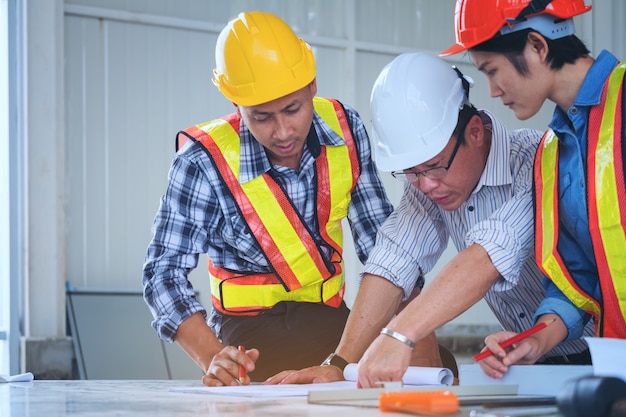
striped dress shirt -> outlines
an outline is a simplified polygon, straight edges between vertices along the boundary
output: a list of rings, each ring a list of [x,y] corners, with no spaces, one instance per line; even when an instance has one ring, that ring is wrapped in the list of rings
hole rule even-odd
[[[447,211],[440,208],[415,187],[407,182],[400,204],[379,230],[376,244],[363,271],[384,277],[403,289],[406,297],[410,294],[418,278],[431,270],[451,240],[459,252],[475,243],[485,249],[501,276],[485,295],[485,300],[504,329],[519,332],[533,326],[533,314],[544,298],[543,274],[537,268],[534,252],[534,227],[532,189],[534,156],[543,132],[527,129],[510,131],[490,114],[483,110],[482,117],[486,127],[493,131],[490,153],[480,180],[468,199],[457,210]],[[583,340],[564,342],[546,354],[544,358],[578,353],[587,348]],[[584,335],[593,336],[593,323],[588,323]]]

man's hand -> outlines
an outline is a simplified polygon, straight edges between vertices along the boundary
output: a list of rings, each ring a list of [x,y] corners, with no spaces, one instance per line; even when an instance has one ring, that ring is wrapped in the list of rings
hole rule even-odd
[[[533,364],[549,351],[561,342],[566,339],[568,332],[566,325],[558,315],[551,313],[540,316],[538,322],[550,323],[550,331],[544,330],[525,338],[518,343],[513,344],[511,348],[504,349],[499,345],[506,340],[516,335],[516,333],[508,331],[498,332],[490,335],[485,338],[485,349],[489,349],[494,354],[479,362],[484,373],[492,378],[501,379],[508,370],[511,365],[518,364]]]
[[[202,379],[203,384],[209,386],[227,386],[225,385],[235,386],[240,384],[239,377],[239,365],[243,366],[246,370],[246,378],[244,379],[243,384],[246,385],[250,383],[250,378],[247,373],[254,370],[256,361],[259,357],[259,351],[256,349],[251,349],[244,352],[239,351],[235,346],[226,346],[218,353],[214,355],[209,367]]]
[[[362,388],[380,388],[382,382],[396,381],[402,381],[402,378],[410,363],[412,351],[409,347],[388,336],[383,335],[379,335],[369,347],[359,362],[357,387]]]
[[[534,364],[541,356],[541,343],[535,337],[531,336],[514,345],[508,352],[499,345],[501,343],[517,334],[509,331],[502,331],[490,335],[485,338],[485,342],[486,346],[483,350],[489,349],[493,354],[479,362],[481,368],[486,375],[496,379],[500,379],[508,372],[509,366],[516,364]]]
[[[344,380],[343,373],[338,367],[331,365],[326,365],[324,366],[315,366],[303,369],[298,371],[292,370],[283,371],[267,379],[263,384],[291,384],[318,383],[331,382]]]

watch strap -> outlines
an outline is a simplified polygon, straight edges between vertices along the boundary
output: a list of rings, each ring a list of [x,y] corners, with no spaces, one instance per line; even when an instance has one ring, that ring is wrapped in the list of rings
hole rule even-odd
[[[348,365],[348,361],[345,360],[345,359],[333,352],[321,363],[321,366],[331,365],[337,367],[343,371],[346,366]]]

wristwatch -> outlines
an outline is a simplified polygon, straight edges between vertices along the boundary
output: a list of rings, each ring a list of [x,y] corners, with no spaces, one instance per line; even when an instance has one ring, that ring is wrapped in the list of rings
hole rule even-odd
[[[341,370],[343,371],[346,366],[348,365],[348,361],[333,352],[322,362],[320,366],[332,365],[337,367]]]

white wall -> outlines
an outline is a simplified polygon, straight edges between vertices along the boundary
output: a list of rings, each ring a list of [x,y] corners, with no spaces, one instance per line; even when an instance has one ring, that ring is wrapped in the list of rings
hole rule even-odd
[[[9,133],[9,115],[8,98],[9,84],[8,79],[9,75],[8,56],[8,1],[0,0],[0,91],[8,92],[0,97],[0,226],[0,230],[9,230],[9,160],[8,143]],[[9,369],[9,351],[8,347],[10,303],[10,283],[9,276],[10,266],[10,233],[1,233],[0,238],[0,368],[0,373]]]

